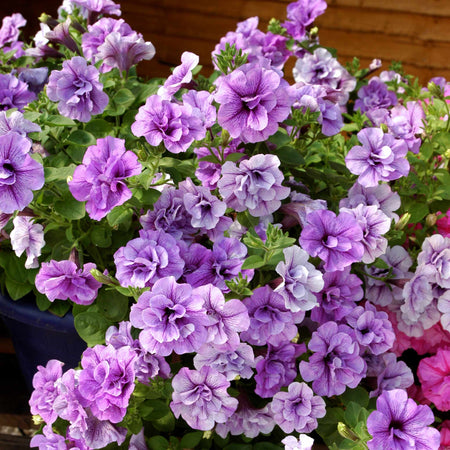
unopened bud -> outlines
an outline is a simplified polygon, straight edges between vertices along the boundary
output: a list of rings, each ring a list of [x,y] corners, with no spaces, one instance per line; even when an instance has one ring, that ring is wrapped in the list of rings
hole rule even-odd
[[[428,214],[426,218],[426,225],[429,227],[431,227],[435,225],[437,221],[437,217],[436,214],[430,213],[432,214]]]
[[[396,223],[395,228],[397,230],[403,230],[409,222],[411,215],[410,213],[407,213],[403,214],[399,221]]]
[[[440,99],[444,100],[444,93],[441,87],[433,82],[429,82],[427,86],[428,89],[432,95]]]
[[[358,436],[344,423],[343,422],[339,422],[337,426],[338,431],[341,436],[352,441],[357,442],[360,440]]]

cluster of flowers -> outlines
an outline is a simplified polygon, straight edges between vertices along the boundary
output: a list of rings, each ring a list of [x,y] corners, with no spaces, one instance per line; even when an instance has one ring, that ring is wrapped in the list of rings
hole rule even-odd
[[[90,345],[81,356],[81,367],[63,372],[61,361],[51,360],[34,375],[31,412],[46,424],[31,444],[40,449],[99,449],[111,444],[143,450],[155,436],[163,449],[172,445],[175,418],[194,430],[215,432],[196,435],[199,441],[214,439],[220,447],[244,437],[285,444],[285,450],[312,448],[311,432],[331,446],[353,441],[372,449],[410,448],[435,449],[450,444],[448,420],[436,429],[430,403],[441,413],[450,410],[450,199],[442,187],[448,179],[448,96],[450,84],[440,77],[413,98],[410,80],[393,70],[365,79],[381,65],[375,60],[368,70],[344,68],[328,50],[320,46],[311,24],[326,8],[325,0],[299,0],[289,5],[285,23],[273,21],[267,34],[258,29],[258,18],[249,18],[223,38],[212,53],[216,73],[208,79],[193,76],[200,58],[186,51],[168,79],[148,85],[131,76],[136,62],[154,57],[154,47],[122,20],[103,16],[120,15],[120,7],[111,0],[64,0],[59,21],[43,23],[32,47],[23,49],[18,30],[25,23],[19,13],[4,19],[0,34],[0,46],[12,66],[31,61],[39,66],[0,75],[0,226],[2,238],[34,275],[34,290],[52,306],[72,302],[77,328]],[[125,301],[125,313],[101,315],[97,302],[101,295]],[[320,422],[336,405],[343,408],[332,434]],[[289,57],[296,57],[293,86],[285,80],[282,68]],[[363,386],[368,400],[348,401],[344,394]],[[418,364],[416,383],[406,355],[411,348]],[[57,238],[69,243],[59,253],[52,247]],[[48,75],[46,60],[60,62]],[[347,417],[356,407],[358,420],[354,423]],[[47,188],[59,196],[57,201],[45,194]],[[411,208],[422,200],[427,209]]]

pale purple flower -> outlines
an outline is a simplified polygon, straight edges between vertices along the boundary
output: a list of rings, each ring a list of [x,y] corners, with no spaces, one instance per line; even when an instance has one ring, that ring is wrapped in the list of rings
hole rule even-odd
[[[390,132],[397,138],[403,139],[407,144],[410,151],[417,154],[419,151],[422,140],[417,136],[422,134],[425,122],[425,115],[421,103],[417,101],[411,101],[407,103],[406,107],[401,105],[396,106],[390,110],[390,116],[388,119],[387,124]]]
[[[218,123],[230,133],[231,137],[235,138],[239,137],[245,142],[257,142],[264,141],[278,130],[279,122],[283,121],[289,115],[292,102],[289,85],[278,72],[262,64],[254,63],[248,63],[236,69],[228,75],[219,78],[215,100],[220,104],[218,114]]]
[[[445,237],[439,234],[434,234],[434,235],[427,237],[422,244],[422,249],[417,258],[418,266],[427,266],[431,268],[433,272],[430,276],[430,282],[433,282],[439,285],[439,287],[446,289],[450,289],[450,237]]]
[[[240,341],[238,333],[242,331],[246,331],[250,325],[250,321],[246,306],[239,299],[233,299],[226,301],[221,290],[210,284],[198,287],[195,291],[204,301],[204,308],[209,319],[209,323],[207,327],[208,336],[206,341],[216,345],[227,344],[230,348],[234,348],[238,346]]]
[[[135,387],[135,371],[134,367],[136,356],[135,352],[127,346],[116,349],[111,345],[106,346],[96,345],[95,347],[86,349],[83,353],[81,361],[82,370],[79,375],[79,384],[78,389],[80,393],[89,403],[89,407],[97,419],[120,423],[126,414],[128,404]]]
[[[404,361],[397,361],[397,356],[393,353],[386,353],[382,355],[381,360],[378,364],[379,371],[377,375],[377,389],[371,392],[370,393],[370,397],[378,397],[382,392],[395,389],[405,389],[411,386],[414,382],[414,377],[412,371]]]
[[[128,450],[148,450],[148,449],[145,438],[145,433],[144,426],[138,434],[133,434],[130,439],[129,448]]]
[[[212,103],[214,99],[213,95],[206,91],[202,91],[190,90],[182,96],[183,103],[192,107],[192,114],[197,116],[201,120],[202,124],[205,128],[211,128],[215,124],[217,115],[215,106]]]
[[[314,439],[309,436],[305,434],[300,434],[298,439],[291,435],[284,438],[281,442],[285,445],[284,450],[311,450],[314,442]]]
[[[97,266],[92,263],[86,263],[81,270],[75,263],[69,260],[58,261],[52,260],[50,262],[42,264],[40,270],[36,276],[35,285],[39,292],[46,295],[48,299],[52,302],[57,299],[64,300],[69,299],[78,304],[84,305],[88,305],[94,302],[101,284],[89,272]]]
[[[410,320],[408,316],[404,314],[403,315],[400,309],[402,307],[398,304],[389,306],[391,310],[396,313],[397,324],[397,328],[408,336],[418,338],[423,336],[424,332],[439,322],[441,318],[441,314],[437,307],[437,299],[433,299],[433,300],[418,318],[417,320]]]
[[[37,67],[35,68],[26,68],[22,69],[19,73],[19,80],[24,81],[28,85],[28,89],[33,92],[37,95],[42,91],[48,80],[48,67]]]
[[[249,438],[254,438],[260,434],[260,433],[267,434],[271,433],[276,424],[273,418],[272,412],[270,408],[270,403],[261,409],[255,409],[246,404],[246,402],[239,399],[239,406],[236,412],[223,424],[217,424],[215,428],[216,433],[223,438],[226,438],[227,434],[229,433],[234,436],[244,435]]]
[[[62,370],[63,362],[53,359],[48,361],[45,367],[39,365],[36,372],[33,377],[33,389],[29,402],[31,414],[38,415],[48,424],[52,424],[57,418],[57,414],[53,407],[53,405],[58,393],[55,383],[62,375]]]
[[[263,35],[260,45],[256,47],[252,47],[248,59],[249,63],[261,57],[269,60],[272,67],[276,69],[282,70],[285,63],[288,60],[292,53],[287,47],[288,37],[268,32]],[[251,55],[255,52],[255,56]],[[258,56],[260,52],[262,56]]]
[[[21,136],[16,133],[9,133],[0,137],[0,197],[1,211],[7,214],[23,210],[33,199],[33,191],[41,189],[44,184],[44,170],[42,165],[30,157],[29,153],[31,146],[31,142],[26,138]]]
[[[132,194],[124,181],[124,179],[141,173],[142,168],[135,153],[125,150],[125,140],[109,136],[98,139],[96,145],[89,146],[84,155],[82,163],[75,169],[72,180],[68,184],[72,195],[79,201],[86,201],[86,210],[91,218],[95,220],[100,220],[108,214],[114,207],[122,204],[131,198]]]
[[[366,349],[376,355],[380,355],[388,350],[393,346],[395,339],[395,334],[393,330],[392,325],[388,318],[388,314],[383,311],[378,311],[370,302],[366,302],[364,306],[357,306],[351,313],[346,316],[346,320],[349,326],[353,329],[356,340],[359,344],[361,349]]]
[[[417,405],[412,399],[408,398],[406,391],[398,389],[388,391],[384,391],[377,400],[377,409],[370,414],[367,420],[367,428],[372,437],[367,443],[370,450],[388,449],[394,449],[405,450],[413,448],[423,450],[438,450],[440,443],[440,434],[438,430],[429,426],[434,422],[433,412],[428,405]]]
[[[7,110],[15,108],[22,112],[25,106],[36,99],[36,94],[28,89],[28,85],[13,75],[8,73],[9,74],[0,74],[0,110]]]
[[[307,251],[310,256],[318,257],[325,263],[324,266],[325,271],[332,271],[341,270],[355,262],[361,261],[364,253],[364,247],[361,241],[363,237],[363,233],[361,228],[355,218],[350,213],[342,212],[337,216],[331,211],[327,210],[316,210],[307,215],[307,224],[303,229],[300,236],[299,241],[302,248]]]
[[[356,86],[356,79],[348,73],[348,72],[326,48],[318,47],[312,54],[306,53],[297,61],[293,70],[293,75],[296,82],[300,82],[311,85],[320,85],[328,87],[340,92],[339,105],[345,105],[348,99],[350,93]]]
[[[282,205],[281,209],[286,215],[284,218],[282,223],[287,227],[293,226],[298,223],[304,228],[306,225],[306,219],[308,214],[313,211],[320,209],[327,209],[327,204],[325,200],[318,199],[316,200],[312,199],[309,195],[295,191],[291,191],[290,198],[290,202]]]
[[[15,13],[10,16],[3,17],[2,21],[2,25],[0,29],[0,48],[5,46],[5,44],[10,43],[16,42],[18,40],[20,32],[19,28],[25,26],[27,21],[20,13]]]
[[[315,18],[324,13],[327,7],[325,0],[298,0],[295,2],[290,3],[287,7],[287,20],[282,25],[293,38],[301,42],[305,38],[306,28],[314,22]]]
[[[41,251],[45,244],[44,237],[43,226],[40,224],[34,223],[32,217],[22,216],[16,216],[13,221],[14,227],[10,234],[11,244],[12,248],[15,252],[17,257],[20,257],[25,251],[27,258],[25,264],[25,268],[29,269],[39,267],[38,257],[41,255]]]
[[[392,220],[387,216],[375,205],[368,206],[366,205],[360,204],[352,209],[346,208],[341,208],[340,211],[343,211],[353,215],[361,228],[363,232],[363,237],[361,241],[364,247],[364,253],[361,261],[366,264],[374,262],[376,258],[385,253],[388,241],[383,235],[389,231]]]
[[[121,14],[120,5],[113,2],[113,0],[72,0],[72,2],[84,8],[89,11],[89,21],[90,23],[94,22],[96,17],[100,14],[104,14],[120,16]]]
[[[284,299],[281,295],[273,291],[268,285],[255,289],[252,296],[244,299],[243,302],[247,308],[250,318],[250,324],[249,329],[241,333],[241,340],[249,343],[253,345],[263,345],[270,344],[277,345],[284,340],[291,340],[297,333],[297,328],[294,322],[301,322],[304,316],[303,311],[295,314],[286,309]]]
[[[326,412],[324,399],[314,394],[310,387],[305,383],[294,382],[289,385],[288,392],[279,392],[274,395],[271,406],[274,416],[275,421],[285,433],[292,433],[294,430],[300,433],[308,433],[314,430],[318,425],[317,418],[323,418]]]
[[[308,262],[309,255],[304,250],[297,246],[291,246],[283,250],[285,260],[278,263],[275,270],[280,274],[283,280],[274,291],[280,293],[285,300],[285,304],[286,308],[294,312],[301,311],[307,311],[318,305],[316,296],[313,294],[322,290],[324,285],[322,273],[316,269],[312,264]]]
[[[173,237],[161,230],[156,231],[148,230],[140,230],[140,237],[129,241],[124,247],[120,247],[114,254],[114,260],[116,267],[116,276],[122,286],[126,287],[130,286],[140,288],[153,285],[157,280],[171,275],[177,279],[183,274],[184,262],[180,255],[179,248],[176,241]]]
[[[325,272],[323,276],[324,286],[322,290],[316,294],[320,307],[312,310],[311,319],[322,323],[331,320],[339,322],[347,316],[356,306],[356,302],[362,299],[364,294],[362,287],[362,280],[356,275],[350,273],[350,267],[346,267],[343,271]]]
[[[322,325],[313,333],[310,341],[308,347],[313,353],[308,362],[301,360],[300,367],[300,373],[305,381],[312,381],[312,386],[315,393],[322,396],[328,396],[339,395],[343,393],[347,387],[355,388],[366,374],[366,364],[364,360],[360,355],[360,348],[353,336],[351,328],[345,325],[339,325],[334,322],[327,322]]]
[[[400,208],[401,204],[401,200],[398,193],[392,191],[389,185],[385,183],[379,184],[373,187],[365,187],[357,182],[348,191],[348,197],[340,200],[339,207],[342,208],[354,208],[361,204],[369,206],[374,205],[378,207],[384,214],[396,222],[399,220],[399,216],[393,212]]]
[[[173,379],[172,384],[174,390],[170,406],[176,418],[181,416],[193,429],[204,430],[211,430],[216,423],[225,423],[229,417],[233,415],[238,405],[238,400],[230,396],[226,390],[231,385],[224,375],[209,367],[205,366],[198,370],[193,370],[183,367]]]
[[[228,161],[222,166],[222,176],[218,183],[219,191],[228,207],[232,208],[239,212],[248,210],[251,215],[257,217],[265,216],[274,212],[279,209],[281,205],[281,201],[289,195],[290,189],[281,185],[284,179],[283,173],[279,169],[280,161],[277,156],[268,154],[258,154],[253,156],[248,160],[241,161],[239,168],[234,162]]]
[[[66,438],[59,434],[54,433],[51,426],[47,425],[43,427],[43,434],[37,434],[33,436],[30,442],[30,448],[38,447],[39,450],[67,450]]]
[[[192,70],[199,64],[199,56],[191,52],[185,51],[181,56],[181,64],[173,69],[172,75],[170,75],[159,89],[157,93],[163,99],[170,100],[175,93],[184,85],[189,83],[192,79]]]
[[[381,108],[386,109],[397,104],[397,97],[394,91],[389,90],[386,84],[377,77],[373,77],[369,82],[368,85],[363,86],[357,91],[358,99],[356,99],[354,106],[356,110],[360,110],[362,113]]]
[[[88,65],[86,60],[80,56],[76,56],[71,59],[63,62],[62,70],[58,71],[54,69],[50,75],[47,87],[47,94],[50,100],[58,103],[58,111],[64,116],[84,122],[88,122],[92,115],[96,115],[102,113],[108,104],[109,99],[106,93],[103,92],[103,86],[99,81],[99,72],[96,67],[92,65]]]
[[[134,135],[138,137],[143,136],[150,145],[157,146],[162,143],[169,152],[174,153],[185,152],[194,140],[202,139],[205,134],[205,130],[200,119],[193,114],[193,108],[189,105],[180,105],[163,99],[157,95],[153,95],[147,98],[145,105],[141,106],[138,113],[135,118],[135,122],[131,125],[131,129]]]
[[[139,298],[138,302],[131,307],[130,320],[133,326],[142,330],[139,335],[139,339],[142,346],[146,351],[162,356],[167,356],[174,352],[178,354],[189,353],[196,351],[206,342],[207,336],[206,326],[210,323],[204,308],[204,300],[189,284],[178,284],[173,276],[157,279],[151,291],[144,292]]]
[[[442,314],[440,321],[442,326],[444,330],[450,332],[450,290],[446,290],[438,299],[437,307],[438,309]]]
[[[58,23],[54,28],[50,30],[45,33],[45,37],[48,41],[52,43],[56,43],[68,48],[72,52],[79,53],[77,44],[73,38],[70,33],[70,28],[72,24],[71,17],[62,22]]]
[[[359,175],[358,182],[365,187],[372,187],[377,185],[379,181],[391,181],[408,175],[410,167],[406,155],[409,150],[404,140],[395,139],[393,135],[384,133],[380,128],[365,128],[356,135],[363,146],[354,146],[348,153],[345,159],[347,167],[351,173]]]
[[[263,398],[270,398],[275,394],[280,391],[282,387],[287,386],[298,376],[296,359],[307,350],[305,344],[296,344],[289,342],[284,342],[279,346],[268,345],[266,356],[261,355],[256,358],[256,369],[257,373],[254,378],[256,382],[255,393]]]
[[[395,285],[395,280],[406,280],[411,278],[411,275],[408,271],[412,264],[412,260],[407,251],[402,246],[395,246],[391,248],[387,247],[385,254],[379,257],[387,264],[388,268],[378,268],[374,266],[368,267],[364,267],[369,276],[366,277],[366,297],[373,304],[381,306],[386,306],[395,301],[402,299],[402,288]],[[394,282],[387,284],[382,280],[378,279],[383,277],[388,278]]]

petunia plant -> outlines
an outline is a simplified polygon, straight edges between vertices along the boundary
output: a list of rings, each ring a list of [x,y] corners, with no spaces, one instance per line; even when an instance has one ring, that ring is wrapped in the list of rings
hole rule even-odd
[[[450,422],[444,418],[450,407],[450,174],[450,83],[438,76],[423,87],[397,63],[385,71],[378,59],[364,69],[357,60],[342,66],[335,50],[321,46],[314,20],[327,9],[325,0],[298,0],[288,5],[285,20],[271,20],[267,32],[258,29],[258,17],[248,18],[223,37],[212,52],[213,74],[202,74],[197,54],[185,51],[178,66],[164,79],[143,79],[135,65],[154,56],[156,48],[120,18],[120,6],[111,0],[64,0],[56,18],[41,15],[41,29],[30,43],[19,41],[24,18],[18,13],[4,19],[0,32],[0,287],[14,300],[33,295],[39,308],[58,315],[73,314],[76,330],[87,345],[77,368],[67,368],[57,359],[37,368],[30,402],[31,414],[41,427],[30,443],[41,450],[118,448],[139,449],[311,449],[313,442],[335,449],[438,449],[450,446]],[[287,60],[294,60],[292,74],[283,69]]]

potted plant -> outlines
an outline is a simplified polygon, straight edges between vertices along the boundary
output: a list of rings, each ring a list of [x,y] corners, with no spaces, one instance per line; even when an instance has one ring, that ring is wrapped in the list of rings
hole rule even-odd
[[[38,367],[30,400],[31,411],[42,428],[30,444],[36,448],[108,448],[159,449],[208,448],[244,449],[311,448],[313,440],[333,448],[375,449],[414,446],[432,450],[448,444],[447,399],[450,350],[449,315],[450,256],[449,217],[449,83],[437,77],[424,88],[397,65],[384,72],[378,60],[363,69],[356,60],[344,68],[333,50],[320,46],[314,19],[326,10],[325,0],[290,3],[285,21],[271,20],[267,33],[258,29],[258,18],[249,18],[220,40],[212,54],[215,73],[204,77],[196,53],[184,52],[180,63],[166,79],[144,80],[138,76],[134,65],[153,56],[156,50],[120,18],[120,7],[112,1],[72,0],[63,4],[57,20],[43,14],[41,29],[31,46],[19,41],[20,14],[5,18],[0,32],[4,73],[0,74],[3,110],[0,120],[0,198],[2,240],[0,258],[2,286],[13,301],[32,292],[39,308],[61,315],[73,313],[75,329],[87,345],[75,369],[54,358]],[[295,59],[294,84],[285,80],[283,66],[289,58]]]

